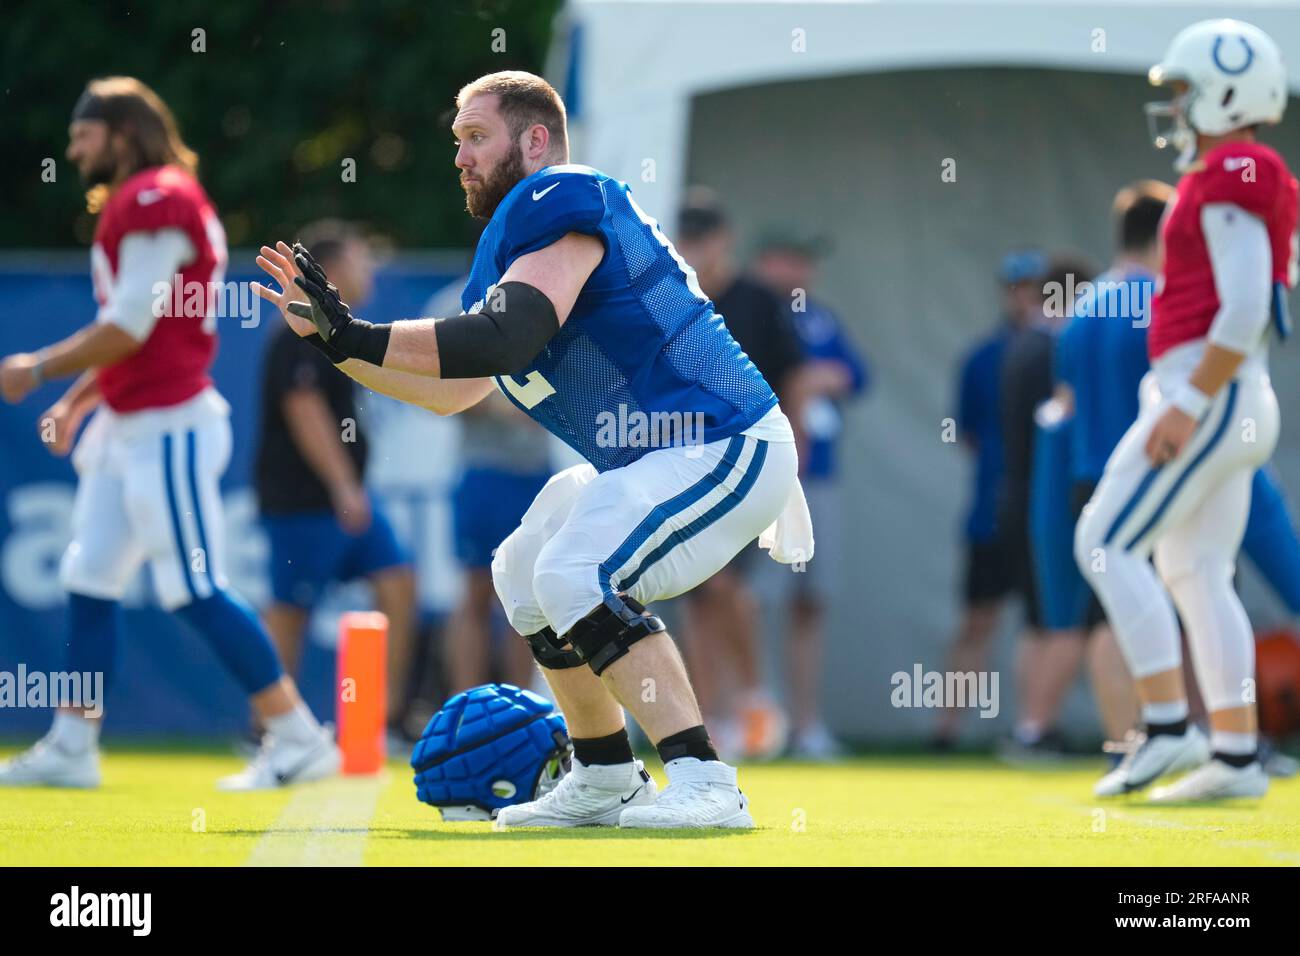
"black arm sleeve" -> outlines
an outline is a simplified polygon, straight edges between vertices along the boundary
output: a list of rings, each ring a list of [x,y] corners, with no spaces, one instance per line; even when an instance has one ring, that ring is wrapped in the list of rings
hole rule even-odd
[[[511,281],[497,286],[489,295],[482,311],[438,320],[435,325],[440,366],[440,377],[445,379],[474,378],[512,374],[527,366],[559,329],[558,315],[548,297],[538,289],[526,283]]]

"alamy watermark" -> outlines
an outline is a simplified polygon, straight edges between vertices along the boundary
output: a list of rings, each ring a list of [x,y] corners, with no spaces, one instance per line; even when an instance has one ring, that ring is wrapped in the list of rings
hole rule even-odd
[[[1147,328],[1151,320],[1151,299],[1155,283],[1105,279],[1098,281],[1083,280],[1076,283],[1074,273],[1066,273],[1065,282],[1050,281],[1043,284],[1044,313],[1051,318],[1073,318],[1079,303],[1085,296],[1092,300],[1091,315],[1096,318],[1116,318],[1130,321],[1135,328]]]
[[[153,295],[152,312],[155,318],[176,317],[217,319],[222,318],[239,318],[243,328],[256,328],[260,322],[261,299],[254,291],[250,282],[224,281],[186,281],[179,272],[169,281],[156,281],[151,290]]]
[[[924,671],[921,663],[915,663],[911,672],[899,671],[891,675],[891,704],[896,708],[979,708],[980,718],[996,718],[1000,710],[998,672],[954,672]]]
[[[28,671],[25,664],[19,663],[16,672],[0,670],[0,708],[60,708],[81,710],[86,717],[95,718],[102,716],[104,703],[104,672]]]
[[[616,410],[601,411],[595,416],[597,446],[604,448],[659,448],[685,446],[689,449],[697,449],[705,443],[705,415],[701,412],[675,412],[630,410],[626,403],[619,403]]]

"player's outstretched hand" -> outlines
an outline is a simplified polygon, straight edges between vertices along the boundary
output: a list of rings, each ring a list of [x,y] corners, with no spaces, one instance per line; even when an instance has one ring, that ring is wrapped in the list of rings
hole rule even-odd
[[[339,332],[353,321],[349,307],[342,301],[337,288],[329,282],[323,270],[310,253],[301,243],[296,243],[293,249],[294,261],[299,273],[293,280],[298,287],[306,293],[310,304],[291,302],[288,307],[290,312],[302,318],[310,318],[324,341],[330,342]]]
[[[28,353],[19,353],[0,359],[0,398],[9,403],[15,404],[23,400],[38,387],[39,383],[34,371],[35,367],[38,363],[35,355]]]
[[[302,300],[302,291],[294,284],[300,274],[294,259],[293,251],[285,242],[276,242],[276,247],[262,246],[256,262],[281,288],[278,292],[256,282],[252,286],[254,293],[278,307],[285,320],[298,336],[308,336],[318,331],[315,323],[310,318],[310,306]],[[308,315],[304,316],[288,307],[295,304],[308,310]]]
[[[77,433],[89,410],[85,405],[80,410],[71,403],[60,400],[44,412],[38,419],[38,429],[49,452],[56,457],[65,457],[71,452]]]

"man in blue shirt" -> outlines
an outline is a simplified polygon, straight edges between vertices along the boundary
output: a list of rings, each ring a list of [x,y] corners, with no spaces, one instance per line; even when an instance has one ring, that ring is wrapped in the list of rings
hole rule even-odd
[[[822,720],[820,694],[824,618],[833,590],[832,574],[845,557],[839,546],[844,517],[839,487],[836,450],[842,430],[842,403],[862,396],[868,386],[868,365],[833,311],[809,294],[826,244],[817,238],[789,231],[770,234],[760,245],[754,264],[754,275],[781,299],[792,320],[805,356],[798,378],[805,445],[801,450],[801,479],[818,532],[819,560],[808,564],[805,572],[791,576],[790,637],[785,643],[788,707],[790,715],[790,753],[797,758],[823,760],[836,756],[842,751]]]
[[[963,534],[966,554],[962,612],[957,638],[950,653],[949,670],[959,672],[978,671],[985,665],[1007,596],[1014,588],[1010,553],[998,527],[998,496],[1003,477],[1003,446],[1001,377],[1007,346],[1015,332],[1024,328],[1042,312],[1041,284],[1048,267],[1046,256],[1036,250],[1022,250],[1005,255],[998,273],[1003,294],[1002,321],[997,328],[976,343],[963,360],[958,381],[957,433],[964,448],[973,456],[974,480]],[[940,750],[951,746],[957,735],[962,711],[951,707],[940,712],[934,743]]]
[[[277,305],[295,331],[329,354],[342,371],[374,389],[447,415],[473,406],[495,388],[588,460],[551,478],[492,561],[494,584],[513,628],[527,639],[567,720],[574,747],[573,770],[541,799],[503,808],[495,826],[753,827],[747,799],[737,788],[735,769],[718,760],[678,653],[661,620],[644,605],[691,590],[760,536],[775,559],[792,563],[812,558],[812,526],[798,482],[794,436],[770,386],[736,343],[672,245],[622,183],[586,166],[569,165],[565,106],[551,85],[531,74],[509,71],[485,76],[461,89],[452,130],[458,141],[457,162],[471,215],[487,219],[458,315],[374,325],[354,317],[305,249],[263,246],[258,262],[282,291],[256,286],[257,293]],[[625,705],[657,747],[670,783],[662,794],[632,752],[624,720]]]

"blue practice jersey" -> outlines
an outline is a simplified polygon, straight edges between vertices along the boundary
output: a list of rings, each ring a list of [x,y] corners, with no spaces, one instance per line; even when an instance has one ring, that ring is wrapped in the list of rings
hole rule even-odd
[[[581,291],[565,325],[527,366],[512,375],[495,377],[499,388],[519,407],[602,471],[626,465],[658,447],[716,441],[746,430],[777,404],[775,393],[737,343],[699,286],[693,270],[684,262],[656,224],[632,199],[628,186],[584,165],[547,166],[517,183],[500,204],[481,237],[461,305],[467,312],[480,310],[491,289],[518,257],[545,248],[572,231],[602,240],[606,254]]]
[[[1138,385],[1149,367],[1146,342],[1155,277],[1134,266],[1125,270],[1104,272],[1076,303],[1075,314],[1058,339],[1055,352],[1055,378],[1071,386],[1075,401],[1075,421],[1072,430],[1071,478],[1075,480],[1098,481],[1110,454],[1139,413]]]
[[[869,374],[866,363],[832,311],[818,302],[808,298],[802,311],[790,310],[794,325],[805,355],[811,359],[839,362],[850,375],[850,396],[860,396],[868,386]],[[816,400],[805,411],[804,425],[809,437],[807,461],[803,463],[803,474],[809,478],[829,478],[834,475],[836,463],[835,448],[842,429],[838,402],[823,397]]]
[[[992,540],[997,532],[997,494],[1003,471],[1003,440],[1001,424],[1001,394],[1000,371],[1011,331],[1005,325],[974,347],[963,362],[960,373],[957,423],[962,436],[974,445],[976,456],[974,483],[965,529],[967,540],[978,543]]]

